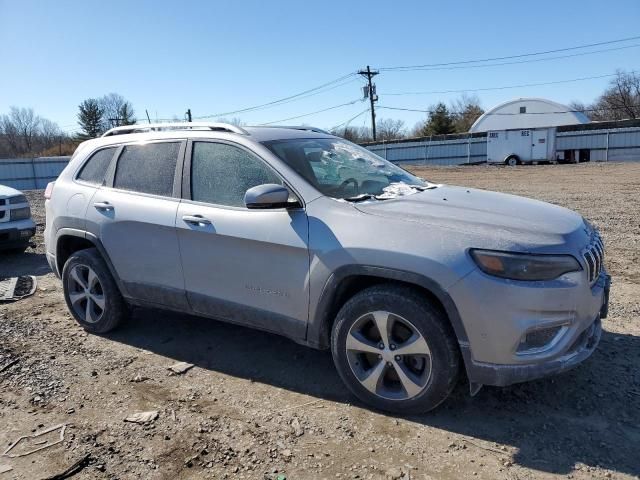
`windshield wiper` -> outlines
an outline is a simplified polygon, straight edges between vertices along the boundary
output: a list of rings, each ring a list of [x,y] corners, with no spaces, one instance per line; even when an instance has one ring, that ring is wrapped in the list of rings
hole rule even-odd
[[[374,195],[370,194],[361,194],[356,196],[348,197],[343,198],[343,200],[350,202],[359,202],[376,198]]]

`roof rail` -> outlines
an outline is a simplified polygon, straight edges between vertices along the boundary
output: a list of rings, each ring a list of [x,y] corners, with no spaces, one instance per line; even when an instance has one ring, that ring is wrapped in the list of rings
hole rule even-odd
[[[279,128],[299,130],[307,131],[311,131],[317,133],[321,133],[329,135],[333,135],[331,133],[325,130],[316,127],[308,126],[292,126],[270,125],[260,125],[259,128]]]
[[[208,129],[212,131],[221,131],[246,135],[250,134],[246,130],[238,126],[226,123],[204,122],[178,122],[174,123],[166,123],[144,124],[140,124],[116,127],[106,131],[101,137],[105,137],[124,134],[141,133],[152,131],[171,130],[204,130]]]

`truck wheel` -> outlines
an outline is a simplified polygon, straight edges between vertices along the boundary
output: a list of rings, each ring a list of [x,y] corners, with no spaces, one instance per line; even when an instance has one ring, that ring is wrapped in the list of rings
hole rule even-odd
[[[362,401],[378,409],[398,413],[421,413],[433,409],[446,399],[457,383],[460,366],[460,358],[455,337],[443,313],[432,305],[428,300],[411,289],[393,285],[381,285],[366,289],[354,296],[342,307],[333,326],[331,344],[333,359],[340,376],[349,389]]]
[[[513,155],[511,156],[510,156],[505,160],[505,164],[509,166],[515,166],[519,164],[519,159],[517,156]]]
[[[78,323],[86,330],[93,333],[105,333],[115,329],[127,314],[127,307],[114,280],[101,256],[94,247],[76,252],[70,256],[63,267],[62,278],[65,300],[71,313]]]

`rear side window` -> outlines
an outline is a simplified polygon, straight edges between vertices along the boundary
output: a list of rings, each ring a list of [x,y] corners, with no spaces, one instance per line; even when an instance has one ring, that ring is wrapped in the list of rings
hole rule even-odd
[[[244,207],[244,195],[249,188],[263,184],[283,184],[279,178],[262,160],[240,148],[226,144],[207,142],[194,142],[191,166],[191,180],[192,200],[226,206]]]
[[[102,185],[105,179],[106,173],[117,147],[100,149],[89,158],[82,168],[77,178],[85,182],[97,185]]]
[[[114,188],[165,196],[172,196],[176,166],[180,149],[180,142],[172,142],[170,143],[155,143],[140,145],[131,145],[125,146],[118,161],[114,182]]]

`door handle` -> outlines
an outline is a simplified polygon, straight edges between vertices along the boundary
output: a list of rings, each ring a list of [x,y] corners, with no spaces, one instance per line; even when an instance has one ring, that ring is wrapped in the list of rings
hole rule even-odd
[[[114,207],[108,202],[104,201],[106,202],[98,202],[94,203],[94,207],[99,210],[113,210]]]
[[[182,218],[183,221],[190,224],[197,225],[211,225],[211,221],[205,218],[201,215],[184,215]]]

